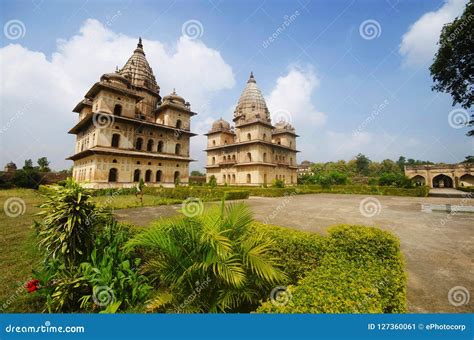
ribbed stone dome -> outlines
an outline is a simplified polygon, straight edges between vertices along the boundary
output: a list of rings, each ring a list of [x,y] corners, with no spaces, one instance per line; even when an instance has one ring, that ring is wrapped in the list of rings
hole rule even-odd
[[[226,121],[221,118],[219,120],[215,121],[212,125],[212,130],[229,130],[230,128],[230,123]]]
[[[267,122],[271,122],[269,111],[263,96],[259,88],[256,83],[253,73],[251,73],[248,82],[241,95],[235,110],[234,113],[234,117],[242,119],[246,121],[255,119],[259,119]]]
[[[275,124],[275,129],[273,130],[282,131],[287,131],[294,132],[295,130],[295,128],[289,123],[283,120]]]
[[[132,55],[128,60],[124,66],[118,73],[123,76],[129,80],[133,86],[145,88],[157,93],[159,92],[159,88],[152,70],[147,61],[144,52],[141,37],[137,46]]]

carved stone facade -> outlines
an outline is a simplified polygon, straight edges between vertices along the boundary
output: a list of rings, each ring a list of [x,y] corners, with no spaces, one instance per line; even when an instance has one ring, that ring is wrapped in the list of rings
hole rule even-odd
[[[190,159],[189,149],[190,137],[195,136],[190,131],[190,120],[195,113],[191,111],[189,103],[174,92],[162,99],[159,93],[160,89],[145,56],[142,43],[140,39],[136,49],[123,68],[115,72],[102,75],[99,82],[95,83],[86,94],[84,99],[72,110],[79,114],[79,122],[68,132],[76,135],[75,153],[69,159],[74,161],[73,176],[76,180],[91,188],[117,187],[132,187],[142,178],[149,186],[173,186],[177,182],[188,184]]]
[[[255,186],[259,185],[270,184],[275,180],[281,180],[290,185],[297,183],[296,140],[297,135],[294,128],[288,123],[282,122],[272,125],[269,111],[252,73],[234,111],[234,118],[235,128],[228,122],[222,119],[214,122],[210,131],[206,134],[208,138],[207,153],[207,181],[214,175],[218,184],[245,185]]]
[[[421,185],[426,185],[432,188],[453,188],[474,186],[474,163],[461,163],[459,164],[433,165],[425,165],[405,166],[405,175]]]

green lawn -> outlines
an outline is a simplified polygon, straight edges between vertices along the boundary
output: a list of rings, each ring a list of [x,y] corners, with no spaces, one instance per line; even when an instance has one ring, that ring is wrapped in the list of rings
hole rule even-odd
[[[0,190],[0,204],[1,208],[0,217],[0,283],[0,312],[31,312],[38,311],[39,306],[35,306],[33,301],[29,297],[24,286],[27,281],[32,278],[32,271],[38,264],[39,258],[36,244],[33,235],[33,231],[31,227],[34,214],[39,211],[37,206],[41,201],[41,197],[36,191],[27,189],[13,189],[9,190]],[[10,202],[8,205],[14,214],[11,216],[6,215],[6,202]],[[16,211],[24,213],[15,217]],[[19,202],[18,206],[11,202]],[[15,207],[21,208],[15,211]]]
[[[178,204],[183,201],[179,199],[161,198],[154,195],[143,195],[143,203],[134,195],[117,195],[115,196],[101,196],[93,197],[93,201],[100,207],[108,207],[116,209],[133,208],[145,206],[152,206],[174,204]]]

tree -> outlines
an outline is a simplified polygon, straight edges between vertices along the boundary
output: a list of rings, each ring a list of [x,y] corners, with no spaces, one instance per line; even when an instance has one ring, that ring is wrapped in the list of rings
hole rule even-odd
[[[33,169],[33,161],[31,159],[27,159],[27,161],[26,159],[23,167],[24,170],[28,170]]]
[[[39,165],[39,171],[44,172],[49,172],[50,170],[49,166],[50,162],[47,159],[47,157],[42,157],[37,160],[38,167]]]
[[[356,156],[356,167],[358,174],[367,175],[368,175],[369,169],[370,159],[364,155],[360,153]]]
[[[200,172],[201,171],[196,170],[192,170],[194,171],[191,171],[191,176],[205,176],[205,174]]]
[[[464,161],[461,163],[474,163],[474,156],[470,155],[471,156],[466,156]]]
[[[397,162],[396,162],[402,172],[404,172],[404,167],[406,163],[406,158],[404,156],[400,156]]]
[[[430,70],[434,83],[432,89],[436,91],[449,93],[452,97],[453,101],[453,106],[459,104],[465,109],[469,109],[472,105],[474,101],[474,22],[474,2],[469,1],[462,15],[458,17],[451,23],[444,26],[441,32],[438,51],[435,56],[434,63],[431,65]],[[474,126],[474,115],[470,116],[469,126]],[[469,130],[468,135],[473,136],[474,130]]]

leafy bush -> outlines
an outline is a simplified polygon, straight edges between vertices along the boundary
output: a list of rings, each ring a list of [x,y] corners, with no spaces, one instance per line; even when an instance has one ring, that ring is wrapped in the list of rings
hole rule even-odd
[[[406,312],[406,276],[398,239],[389,233],[376,228],[343,225],[329,229],[329,236],[326,241],[325,252],[320,261],[319,266],[309,272],[299,281],[297,285],[288,287],[290,299],[287,304],[274,304],[270,301],[264,302],[257,311],[263,313],[397,313]]]
[[[11,180],[12,184],[17,187],[26,188],[37,189],[41,183],[42,178],[37,169],[31,168],[32,169],[16,170]]]
[[[50,187],[49,191],[46,195],[46,201],[39,207],[44,210],[37,214],[43,219],[41,223],[35,222],[39,238],[39,245],[46,252],[47,256],[53,259],[59,259],[67,268],[78,265],[89,258],[93,243],[93,225],[90,220],[90,216],[95,216],[97,212],[93,203],[89,201],[91,197],[89,192],[72,179],[68,179],[68,182],[65,187]],[[94,221],[98,222],[100,218],[100,213]]]
[[[291,229],[269,225],[257,222],[252,223],[252,230],[255,232],[260,232],[273,241],[278,246],[272,249],[273,256],[280,259],[280,263],[283,271],[287,274],[289,283],[295,283],[312,270],[316,268],[323,255],[324,251],[325,238],[318,234],[303,232]],[[285,282],[281,282],[283,285]]]
[[[273,181],[272,186],[272,187],[277,188],[283,188],[285,187],[285,183],[284,181],[280,179],[277,179]]]
[[[215,176],[213,175],[211,175],[209,179],[209,182],[208,183],[210,187],[215,188],[217,185],[217,180]]]
[[[261,233],[248,232],[252,217],[251,211],[244,203],[236,203],[207,211],[203,215],[192,218],[176,218],[169,221],[160,221],[149,229],[133,238],[127,245],[132,248],[142,248],[148,252],[145,269],[156,287],[156,293],[148,306],[149,311],[197,312],[252,311],[257,305],[258,301],[264,297],[267,291],[277,283],[287,278],[278,268],[278,259],[272,256],[273,241],[264,238]]]
[[[250,198],[249,197],[249,192],[247,191],[226,191],[224,194],[224,199],[227,200],[246,199]]]
[[[395,186],[401,188],[410,188],[414,187],[414,185],[412,181],[406,176],[402,174],[390,173],[385,173],[380,176],[379,181],[379,185],[384,186]]]

